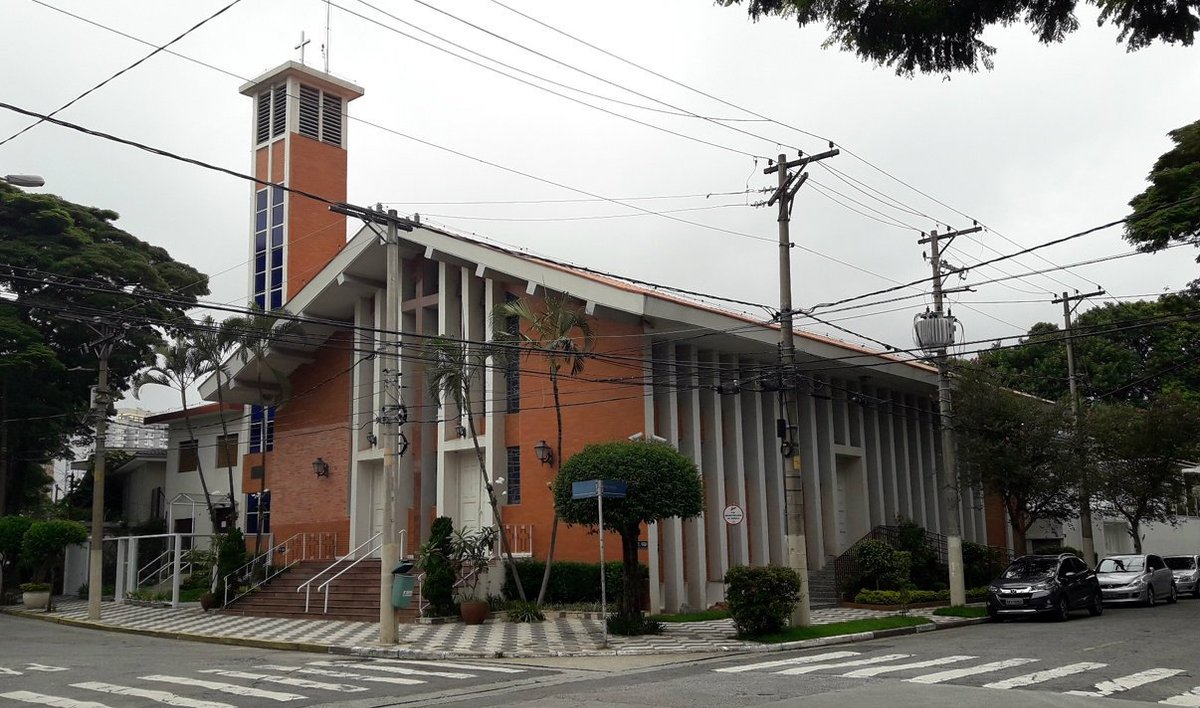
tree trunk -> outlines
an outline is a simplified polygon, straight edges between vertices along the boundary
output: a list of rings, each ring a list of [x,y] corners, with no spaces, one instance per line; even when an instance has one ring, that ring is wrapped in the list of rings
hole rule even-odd
[[[638,543],[640,532],[640,524],[630,524],[621,533],[622,545],[623,577],[622,606],[621,615],[628,617],[640,616],[641,612],[640,594],[641,586],[641,580],[639,576],[638,555]]]
[[[196,444],[196,466],[212,528],[215,533],[216,519],[214,509],[200,458],[199,441],[195,438],[189,410],[186,397],[186,389],[181,389],[181,400],[184,412],[185,425],[190,441]]]
[[[1129,520],[1130,526],[1130,530],[1129,532],[1133,540],[1135,554],[1143,554],[1143,544],[1140,532],[1140,520],[1133,520]]]
[[[230,506],[229,513],[233,520],[233,527],[237,527],[237,502],[234,492],[234,475],[232,462],[237,460],[237,449],[235,448],[232,458],[225,460],[230,463],[227,468],[228,478],[228,490]],[[220,364],[218,360],[215,374],[217,379],[218,416],[221,425],[223,440],[227,441],[229,436],[228,426],[224,414],[224,405]]]
[[[552,361],[550,367],[550,372],[557,427],[557,437],[554,464],[555,477],[560,468],[562,461],[562,418],[557,375],[558,365]],[[543,604],[548,589],[553,560],[555,554],[559,517],[557,510],[553,505],[552,498],[553,518],[550,542],[541,585],[537,600],[539,606]]]
[[[8,427],[6,422],[8,417],[7,376],[0,380],[0,516],[4,516],[7,512],[7,505],[9,478]]]
[[[488,476],[486,463],[483,451],[479,444],[471,406],[469,390],[464,393],[464,401],[466,405],[468,424],[472,442],[477,456],[480,470],[494,516],[499,536],[501,551],[506,558],[508,569],[512,576],[522,602],[528,601],[509,546],[504,531],[501,514],[495,494],[494,488]]]

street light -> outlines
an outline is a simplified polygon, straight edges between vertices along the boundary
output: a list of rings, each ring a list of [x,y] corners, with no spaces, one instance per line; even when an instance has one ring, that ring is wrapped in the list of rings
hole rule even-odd
[[[19,187],[40,187],[45,184],[45,180],[39,175],[23,174],[11,174],[0,177],[0,181]]]

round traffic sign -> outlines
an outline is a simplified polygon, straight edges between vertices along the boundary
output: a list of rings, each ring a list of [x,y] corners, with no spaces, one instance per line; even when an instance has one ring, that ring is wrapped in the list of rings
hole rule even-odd
[[[723,518],[726,523],[732,525],[739,525],[744,519],[745,515],[743,509],[737,505],[727,505],[723,512]]]

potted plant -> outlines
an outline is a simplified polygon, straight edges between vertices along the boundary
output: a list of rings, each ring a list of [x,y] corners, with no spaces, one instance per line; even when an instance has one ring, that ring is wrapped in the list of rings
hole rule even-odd
[[[51,585],[48,583],[25,583],[20,585],[20,589],[22,592],[22,601],[25,609],[40,609],[47,608],[49,604],[51,592]]]
[[[487,616],[489,608],[486,599],[480,599],[477,594],[480,581],[490,567],[497,538],[497,531],[493,526],[474,530],[460,529],[455,532],[451,540],[451,559],[457,571],[460,600],[459,605],[461,618],[465,624],[482,624]]]
[[[53,610],[49,596],[50,590],[54,583],[56,570],[62,565],[63,553],[67,546],[86,542],[88,538],[87,528],[81,523],[67,520],[53,519],[31,523],[22,540],[21,562],[34,570],[34,577],[39,580],[50,579],[46,585],[44,606],[48,612]]]

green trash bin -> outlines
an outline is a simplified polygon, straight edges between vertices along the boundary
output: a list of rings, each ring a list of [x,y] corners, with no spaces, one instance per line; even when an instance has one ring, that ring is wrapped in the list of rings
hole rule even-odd
[[[393,607],[397,609],[404,609],[409,607],[412,601],[412,592],[415,585],[415,577],[409,573],[414,568],[414,562],[407,560],[402,560],[392,569],[393,579],[391,602]]]

